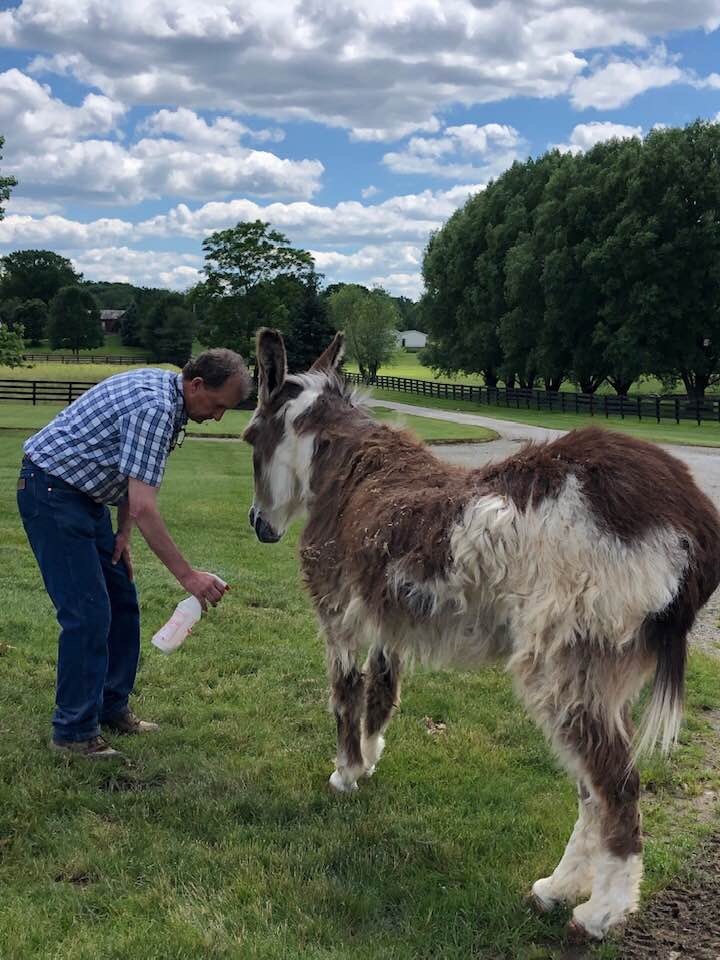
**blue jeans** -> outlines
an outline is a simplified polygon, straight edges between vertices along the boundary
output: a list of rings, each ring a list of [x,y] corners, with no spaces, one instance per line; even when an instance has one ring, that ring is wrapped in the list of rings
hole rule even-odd
[[[140,622],[136,590],[122,558],[114,567],[111,562],[115,542],[109,510],[76,488],[42,470],[25,458],[21,468],[17,494],[18,507],[27,536],[41,572],[46,589],[55,607],[60,628],[55,711],[53,718],[54,739],[69,741],[86,740],[99,734],[99,724],[112,720],[127,709],[128,697],[134,685],[140,650]]]

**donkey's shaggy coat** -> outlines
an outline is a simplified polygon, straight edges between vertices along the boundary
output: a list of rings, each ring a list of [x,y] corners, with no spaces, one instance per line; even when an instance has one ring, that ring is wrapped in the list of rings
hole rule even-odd
[[[470,471],[443,463],[411,435],[376,423],[336,373],[343,352],[340,334],[307,375],[287,376],[284,345],[278,332],[263,329],[258,336],[259,405],[244,437],[254,450],[255,499],[249,518],[261,540],[278,540],[292,517],[304,509],[309,517],[300,543],[303,572],[326,635],[333,707],[339,732],[336,768],[330,781],[335,790],[354,792],[359,777],[372,774],[384,747],[383,735],[398,700],[401,665],[409,657],[424,661],[467,664],[503,658],[519,694],[579,787],[579,817],[564,854],[552,875],[533,884],[533,900],[544,910],[562,901],[586,900],[573,910],[572,932],[601,937],[637,906],[642,869],[642,847],[635,749],[674,743],[680,722],[688,632],[697,612],[720,582],[720,519],[683,464],[656,446],[596,428],[575,431],[552,443],[530,446],[501,463]],[[654,675],[652,696],[635,745],[629,707],[647,679]],[[362,671],[356,661],[362,648],[370,650]]]

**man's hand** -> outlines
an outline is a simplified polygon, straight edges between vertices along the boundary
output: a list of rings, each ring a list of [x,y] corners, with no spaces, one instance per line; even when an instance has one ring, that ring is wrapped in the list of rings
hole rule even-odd
[[[132,534],[132,526],[128,526],[123,529],[119,530],[115,536],[115,549],[113,550],[112,563],[114,567],[121,557],[125,562],[126,568],[131,581],[135,580],[135,574],[132,563],[132,554],[130,550],[130,538]]]
[[[204,611],[206,611],[208,603],[214,606],[221,600],[225,592],[229,589],[228,585],[214,575],[203,571],[193,570],[181,580],[181,584],[187,591],[198,599]]]

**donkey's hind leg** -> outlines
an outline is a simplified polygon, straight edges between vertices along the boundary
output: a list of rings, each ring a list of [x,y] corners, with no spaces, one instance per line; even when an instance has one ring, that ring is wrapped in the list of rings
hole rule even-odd
[[[591,894],[593,877],[593,860],[600,838],[599,833],[600,827],[596,801],[586,788],[583,782],[578,781],[578,818],[560,861],[551,875],[535,882],[532,887],[532,900],[538,909],[545,913],[561,903],[574,903]]]
[[[331,690],[330,704],[336,720],[337,730],[337,745],[336,768],[330,778],[330,784],[337,792],[350,793],[357,790],[357,780],[364,773],[365,767],[361,746],[361,729],[364,700],[364,686],[362,674],[356,665],[355,656],[346,648],[340,648],[328,644],[328,662]]]
[[[578,751],[586,770],[598,808],[600,832],[598,845],[592,857],[593,878],[591,898],[575,908],[568,932],[576,938],[590,937],[601,939],[610,928],[623,922],[638,907],[640,886],[643,870],[641,820],[639,805],[640,784],[638,770],[633,766],[627,729],[631,723],[628,710],[621,730],[594,718],[585,718],[588,730]]]
[[[364,667],[365,685],[365,710],[362,743],[362,750],[365,766],[365,776],[372,776],[383,751],[385,743],[383,734],[389,723],[393,712],[399,703],[400,679],[400,660],[397,653],[386,651],[381,647],[376,647],[371,650]]]

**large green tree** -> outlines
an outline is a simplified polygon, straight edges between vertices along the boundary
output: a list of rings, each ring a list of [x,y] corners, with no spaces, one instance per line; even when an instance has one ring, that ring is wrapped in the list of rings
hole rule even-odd
[[[239,222],[235,227],[214,233],[204,240],[206,280],[191,290],[189,298],[200,318],[199,337],[207,345],[229,347],[248,357],[253,356],[255,331],[262,324],[272,324],[291,338],[296,309],[321,309],[318,305],[313,306],[317,293],[319,278],[315,272],[313,258],[308,252],[291,247],[288,238],[263,221]]]
[[[4,177],[0,176],[0,220],[2,220],[5,212],[4,207],[2,204],[9,199],[12,188],[18,184],[15,178],[6,176]],[[2,156],[2,149],[4,145],[4,138],[0,135],[0,159]]]
[[[48,305],[61,288],[79,284],[82,276],[76,272],[68,259],[51,251],[43,250],[21,250],[6,255],[0,258],[0,298],[9,298],[16,297],[21,300],[41,299]]]
[[[14,329],[10,329],[4,325],[0,325],[0,367],[5,366],[12,368],[19,367],[24,365],[24,355],[23,329],[20,324]]]
[[[48,320],[48,308],[46,303],[38,298],[19,303],[14,312],[13,325],[22,325],[24,332],[24,339],[32,345],[38,346],[44,337]]]
[[[48,323],[48,338],[53,349],[69,349],[77,355],[81,349],[91,349],[104,344],[104,334],[100,320],[100,314],[96,301],[86,289],[74,285],[61,288],[54,297],[50,306],[50,315]]]
[[[137,304],[133,299],[126,308],[120,323],[120,331],[121,343],[126,346],[136,347],[141,345],[142,341],[141,336],[141,319]]]
[[[357,363],[362,376],[374,379],[380,366],[391,361],[397,349],[397,330],[398,312],[392,298],[382,289],[369,290],[361,285],[348,284],[328,298],[330,317],[336,329],[345,331],[347,356]]]
[[[149,351],[151,360],[155,362],[166,362],[182,366],[190,358],[195,331],[195,321],[192,311],[188,306],[183,295],[179,293],[169,293],[155,302],[145,321],[146,327],[143,333],[143,344]]]

